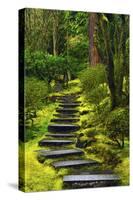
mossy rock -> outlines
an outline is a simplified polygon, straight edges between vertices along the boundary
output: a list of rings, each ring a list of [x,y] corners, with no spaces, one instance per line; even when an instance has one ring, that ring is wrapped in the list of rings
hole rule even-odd
[[[97,154],[98,152],[97,153],[97,148],[94,146],[90,146],[86,148],[86,152],[90,154],[90,153],[93,154]]]
[[[96,143],[96,144],[90,147],[87,147],[86,149],[87,153],[91,153],[95,154],[103,159],[103,160],[106,165],[110,165],[114,167],[115,166],[119,163],[121,162],[120,156],[117,153],[116,155],[116,151],[111,149],[110,146],[102,143]]]
[[[85,135],[84,135],[81,133],[77,139],[76,146],[76,147],[81,148],[86,148],[88,146],[92,145],[93,142],[96,142],[96,139],[93,137],[89,138]]]
[[[37,158],[38,162],[42,164],[43,163],[45,162],[45,157],[44,157],[39,154],[38,153]]]
[[[87,137],[91,137],[96,135],[97,131],[96,132],[96,128],[92,127],[94,128],[89,128],[85,129],[84,133]]]
[[[80,115],[84,115],[89,113],[89,110],[82,110],[81,112],[80,110]]]

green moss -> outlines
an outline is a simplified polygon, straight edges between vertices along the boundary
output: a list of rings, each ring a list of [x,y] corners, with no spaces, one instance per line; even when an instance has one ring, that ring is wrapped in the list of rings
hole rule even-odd
[[[73,94],[80,93],[81,92],[81,88],[80,81],[79,79],[77,79],[69,81],[68,86],[68,88],[64,89],[63,92],[65,94]]]
[[[44,164],[39,163],[36,157],[37,155],[36,151],[35,153],[34,151],[41,148],[36,146],[37,140],[34,140],[34,143],[32,140],[32,144],[30,141],[30,144],[25,144],[25,180],[23,180],[25,183],[23,187],[23,190],[27,192],[35,191],[39,191],[56,190],[60,190],[62,187],[62,180],[60,175],[64,173],[62,172],[61,174],[57,174],[56,170],[51,166],[50,167],[50,163],[54,160],[52,159],[47,160]],[[20,168],[21,174],[22,175],[22,170],[24,169]],[[19,159],[22,161],[22,158]],[[20,149],[22,148],[20,145]]]
[[[129,185],[130,170],[129,169],[129,157],[125,158],[124,158],[120,164],[119,163],[115,169],[115,171],[118,175],[119,173],[119,175],[121,179],[121,184],[124,185]]]
[[[20,171],[20,188],[27,192],[36,191],[59,190],[63,189],[63,176],[74,173],[79,173],[80,171],[97,169],[95,166],[91,167],[86,166],[77,168],[75,167],[55,169],[51,164],[53,162],[62,160],[62,158],[58,158],[48,159],[40,157],[40,162],[38,162],[36,150],[42,149],[43,148],[38,146],[38,141],[46,137],[45,134],[47,132],[47,128],[50,121],[53,116],[55,109],[58,105],[57,103],[51,103],[46,106],[41,110],[37,112],[37,118],[34,119],[34,127],[29,126],[27,133],[29,136],[28,142],[25,145],[25,157],[23,157],[24,147],[23,143],[20,143],[20,163],[23,164],[25,158],[25,171],[21,166]],[[94,104],[90,103],[88,99],[86,99],[84,95],[80,94],[79,100],[82,102],[79,109],[82,114],[78,123],[81,127],[80,131],[76,132],[77,136],[80,140],[81,143],[85,141],[90,141],[91,139],[95,139],[92,143],[87,146],[82,147],[84,154],[79,157],[79,155],[65,157],[66,160],[79,159],[93,159],[103,164],[99,166],[98,165],[98,169],[110,169],[114,170],[116,174],[119,174],[121,178],[121,184],[126,186],[129,182],[129,161],[128,156],[129,146],[129,142],[127,139],[125,142],[125,146],[123,150],[118,148],[111,139],[109,139],[107,132],[103,123],[102,124],[99,118],[101,116],[97,114]],[[81,88],[79,78],[70,82],[68,88],[59,93],[55,93],[50,95],[61,96],[67,94],[74,94],[78,93],[82,90]],[[100,103],[101,111],[103,106],[109,102],[107,98],[106,100]],[[63,149],[71,148],[75,148],[75,144],[71,144],[73,145],[63,146]],[[45,149],[60,149],[57,145],[56,147],[45,147]],[[77,142],[76,138],[74,142]]]
[[[38,111],[37,113],[37,117],[35,119],[34,117],[34,122],[32,127],[31,125],[26,128],[25,133],[25,142],[29,142],[28,141],[33,139],[38,136],[39,136],[39,137],[43,135],[47,132],[47,128],[50,121],[53,115],[55,109],[57,105],[55,104],[57,103],[52,103],[48,104],[49,105],[43,107],[43,109]]]

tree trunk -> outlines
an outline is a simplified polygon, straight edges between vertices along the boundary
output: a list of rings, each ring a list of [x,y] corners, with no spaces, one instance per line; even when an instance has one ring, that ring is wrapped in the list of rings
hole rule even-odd
[[[54,21],[53,22],[53,55],[56,56],[57,54],[56,47],[57,43],[55,42],[57,42],[56,33],[56,29]]]
[[[57,33],[58,29],[57,31],[58,27],[58,14],[56,10],[53,14],[53,54],[55,57],[58,53],[57,46]]]
[[[114,65],[113,54],[111,46],[111,36],[109,24],[111,22],[112,18],[112,17],[109,16],[109,19],[107,19],[111,21],[105,22],[107,21],[103,21],[104,37],[106,47],[107,59],[108,60],[107,67],[107,75],[108,83],[110,91],[111,96],[112,108],[113,110],[116,106],[116,90],[115,85],[114,70]]]
[[[96,24],[97,14],[95,13],[91,13],[89,17],[89,62],[91,66],[94,66],[99,63],[99,56],[97,48],[95,42],[94,38],[95,34],[95,30]]]
[[[122,52],[122,63],[119,75],[119,81],[117,90],[118,100],[121,101],[122,97],[122,91],[123,83],[124,73],[126,65],[126,23],[125,16],[123,15],[121,16],[122,20],[122,33],[123,31],[122,36],[122,42],[121,46]]]

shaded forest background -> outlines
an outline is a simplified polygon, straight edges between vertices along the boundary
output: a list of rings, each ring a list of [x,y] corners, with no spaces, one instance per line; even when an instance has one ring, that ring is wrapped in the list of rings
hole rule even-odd
[[[129,15],[94,13],[66,11],[35,9],[25,9],[24,24],[20,24],[20,35],[23,34],[23,28],[24,26],[25,40],[25,49],[20,52],[20,58],[24,56],[25,66],[25,87],[26,109],[27,117],[31,118],[36,116],[36,111],[41,108],[42,105],[48,101],[48,95],[52,92],[58,91],[60,87],[64,88],[68,87],[68,81],[78,78],[80,79],[82,85],[82,89],[86,96],[86,98],[90,98],[97,107],[97,112],[101,101],[107,97],[109,97],[110,111],[118,107],[128,107],[129,101]]]
[[[23,70],[23,63],[25,68],[24,77],[24,89],[23,86],[23,77],[20,77],[20,92],[22,96],[25,91],[24,108],[25,106],[25,124],[26,128],[24,136],[23,127],[20,131],[20,157],[22,157],[21,146],[23,150],[23,142],[26,142],[26,178],[27,182],[26,191],[39,191],[51,189],[62,189],[62,182],[59,175],[59,181],[55,171],[49,167],[45,166],[40,166],[33,156],[33,152],[36,148],[37,142],[44,137],[44,132],[47,132],[47,126],[51,119],[57,105],[56,96],[64,94],[80,93],[80,98],[81,102],[80,109],[80,131],[77,144],[79,148],[83,148],[89,158],[101,159],[105,164],[105,168],[113,169],[116,173],[120,174],[121,180],[121,184],[125,185],[129,184],[129,16],[120,14],[93,13],[70,11],[49,10],[37,9],[27,9],[24,10],[24,14],[20,15],[19,33],[20,37],[24,35],[24,46],[20,43],[20,71]],[[23,119],[21,122],[21,115],[23,115],[23,106],[20,110],[20,127],[23,126]],[[47,185],[47,177],[43,177],[46,170],[50,176],[49,183]],[[19,170],[23,175],[23,168]],[[88,141],[92,140],[91,146]],[[58,171],[65,174],[65,171]],[[54,176],[55,183],[52,182]],[[38,178],[36,174],[38,170]]]

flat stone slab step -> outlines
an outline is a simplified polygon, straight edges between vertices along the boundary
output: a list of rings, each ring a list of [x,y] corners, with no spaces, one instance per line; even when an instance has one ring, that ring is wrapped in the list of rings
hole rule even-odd
[[[77,107],[81,105],[78,103],[63,103],[58,105],[61,107],[68,108],[70,108]]]
[[[114,174],[112,170],[102,170],[98,169],[100,170],[91,170],[90,172],[90,170],[78,172],[80,171],[78,169],[76,173],[76,170],[74,173],[76,176],[77,174],[82,175],[92,175],[96,174],[94,175],[99,174],[105,174],[103,175],[108,174]]]
[[[39,145],[41,146],[50,145],[65,145],[74,143],[74,141],[70,140],[48,140],[44,139],[44,140],[39,141]]]
[[[63,181],[66,182],[92,182],[107,181],[117,181],[121,179],[116,175],[112,174],[94,174],[92,175],[67,175],[63,177]]]
[[[76,131],[80,129],[80,126],[75,124],[52,124],[48,126],[48,131],[51,132],[62,132],[63,133],[68,132],[72,132]]]
[[[67,103],[71,104],[69,103],[74,104],[80,104],[81,102],[82,101],[78,101],[72,100],[74,101],[70,100],[72,101],[63,100],[59,100],[58,102],[64,104],[69,104]]]
[[[51,158],[52,157],[56,157],[54,158],[59,157],[60,157],[72,155],[80,155],[84,153],[84,152],[78,149],[68,149],[64,150],[41,150],[37,151],[39,152],[41,156]]]
[[[65,99],[66,100],[76,99],[80,97],[79,95],[67,95],[63,96],[60,96],[56,98],[63,100]]]
[[[65,161],[61,161],[52,163],[52,164],[55,168],[66,167],[73,167],[86,165],[89,166],[90,164],[90,166],[99,164],[97,161],[93,160],[69,160]]]
[[[79,117],[79,114],[75,113],[77,114],[70,114],[64,113],[60,113],[58,114],[53,114],[53,116],[61,118],[74,118],[75,116],[75,118]]]
[[[78,122],[79,120],[79,118],[58,118],[56,119],[52,119],[51,122],[56,122],[63,123],[61,122],[66,123]]]
[[[53,133],[54,134],[50,133],[48,134],[46,134],[46,136],[51,137],[75,137],[77,135],[75,134],[69,134],[71,133],[68,134],[64,133],[66,134]]]
[[[63,113],[71,114],[79,112],[78,110],[69,108],[58,108],[57,107],[56,112]]]

